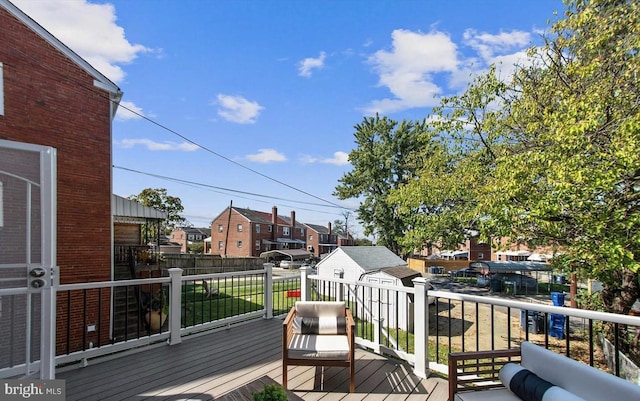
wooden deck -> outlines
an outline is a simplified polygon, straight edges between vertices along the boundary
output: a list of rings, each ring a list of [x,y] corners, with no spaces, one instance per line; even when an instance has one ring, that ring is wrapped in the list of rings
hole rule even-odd
[[[58,372],[56,378],[66,380],[66,400],[202,400],[214,400],[266,375],[281,384],[281,319],[265,320],[261,319],[184,340],[182,344],[172,346],[164,345],[133,354],[79,368]],[[346,368],[289,367],[289,388],[303,400],[343,400],[347,401],[366,400],[414,400],[447,401],[447,381],[435,376],[422,380],[413,375],[411,367],[406,363],[388,359],[359,348],[356,352],[356,393],[348,393],[348,372]]]

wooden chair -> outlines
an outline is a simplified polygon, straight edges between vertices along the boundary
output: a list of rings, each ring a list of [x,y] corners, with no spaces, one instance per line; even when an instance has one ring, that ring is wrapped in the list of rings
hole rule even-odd
[[[313,366],[331,366],[348,367],[350,374],[350,393],[355,391],[354,343],[355,337],[355,324],[351,312],[343,302],[311,301],[298,301],[288,314],[283,322],[282,349],[283,376],[282,383],[283,387],[287,389],[288,366],[292,365]]]

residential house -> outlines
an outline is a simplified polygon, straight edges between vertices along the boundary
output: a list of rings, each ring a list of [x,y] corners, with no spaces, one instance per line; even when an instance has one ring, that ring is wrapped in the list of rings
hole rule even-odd
[[[291,211],[289,217],[278,215],[277,207],[273,206],[271,214],[254,210],[229,206],[212,221],[211,230],[211,253],[226,256],[253,257],[259,257],[262,252],[283,249],[305,249],[306,227],[296,220],[295,211]]]
[[[351,237],[347,237],[332,232],[332,225],[329,221],[328,226],[324,226],[312,224],[303,224],[306,228],[306,238],[307,250],[316,257],[322,257],[328,254],[340,246],[353,246],[353,241]]]
[[[359,281],[365,273],[382,270],[387,268],[398,267],[407,267],[407,263],[401,258],[384,246],[350,246],[337,248],[316,264],[317,274],[321,277],[326,277],[341,278],[352,281]]]
[[[184,227],[178,227],[173,229],[169,236],[169,242],[180,244],[180,249],[181,253],[188,253],[189,249],[188,245],[195,243],[201,243],[211,235],[211,228]]]
[[[0,138],[7,146],[0,145],[0,178],[4,199],[3,228],[0,232],[0,265],[19,263],[26,266],[40,262],[39,256],[27,261],[24,255],[42,255],[41,250],[53,247],[49,255],[60,284],[112,280],[112,247],[105,245],[112,242],[111,199],[111,170],[112,122],[123,93],[115,84],[9,1],[0,0]],[[109,327],[110,291],[104,291],[101,299],[57,299],[58,316],[67,316],[67,309],[82,311],[87,306],[101,305],[100,323],[102,327]],[[66,342],[88,346],[98,333],[88,333],[80,321],[69,326],[64,322],[57,322],[57,349]],[[53,199],[50,205],[40,205],[43,187],[28,184],[33,171],[53,189]],[[15,147],[48,148],[42,151],[55,159],[53,166],[39,166],[41,158],[33,158],[30,151],[14,151]],[[18,316],[30,313],[25,305],[18,302],[14,304],[3,302],[3,314]],[[27,204],[34,208],[28,220],[22,220],[21,214],[9,212]],[[12,363],[17,364],[17,357],[4,348],[19,342],[5,338],[0,354],[14,359]],[[0,334],[13,329],[6,326],[27,327],[16,321],[3,320],[0,324]],[[39,232],[52,226],[53,241],[44,241]],[[13,274],[25,276],[26,272],[0,269],[3,281]],[[25,241],[25,229],[33,229],[32,241]],[[10,250],[24,249],[26,245],[32,248],[15,256]],[[101,335],[108,342],[110,333],[105,330]],[[34,314],[33,321],[39,320],[40,314]]]

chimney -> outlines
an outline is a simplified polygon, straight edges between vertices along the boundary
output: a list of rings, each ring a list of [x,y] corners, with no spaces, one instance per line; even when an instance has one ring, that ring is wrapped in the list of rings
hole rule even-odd
[[[332,225],[330,221],[328,224],[328,230],[330,236],[332,232]]]
[[[271,232],[271,240],[275,239],[278,227],[278,217],[277,212],[278,214],[277,207],[273,205],[272,210],[272,227],[273,225]]]
[[[291,227],[290,232],[291,238],[295,237],[294,236],[295,222],[295,218],[296,216],[295,211],[292,210],[290,216],[291,221],[290,224]]]

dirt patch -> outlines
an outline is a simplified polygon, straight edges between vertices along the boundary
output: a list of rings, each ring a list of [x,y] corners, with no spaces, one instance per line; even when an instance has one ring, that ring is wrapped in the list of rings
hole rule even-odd
[[[436,308],[430,308],[430,333],[431,339],[435,339],[437,326],[438,340],[442,345],[449,346],[455,351],[468,351],[516,348],[520,342],[527,340],[527,334],[521,326],[520,310],[511,310],[508,316],[506,308],[498,307],[493,308],[489,305],[470,303],[450,300],[451,302],[438,302],[436,318]],[[572,322],[569,345],[569,354],[572,358],[589,364],[590,354],[587,328],[579,322]],[[549,336],[548,341],[548,348],[558,353],[567,354],[567,341]],[[597,343],[594,347],[594,365],[600,369],[609,371],[606,365],[605,357]],[[529,332],[528,341],[545,347],[545,335]],[[545,329],[542,321],[541,330]]]

